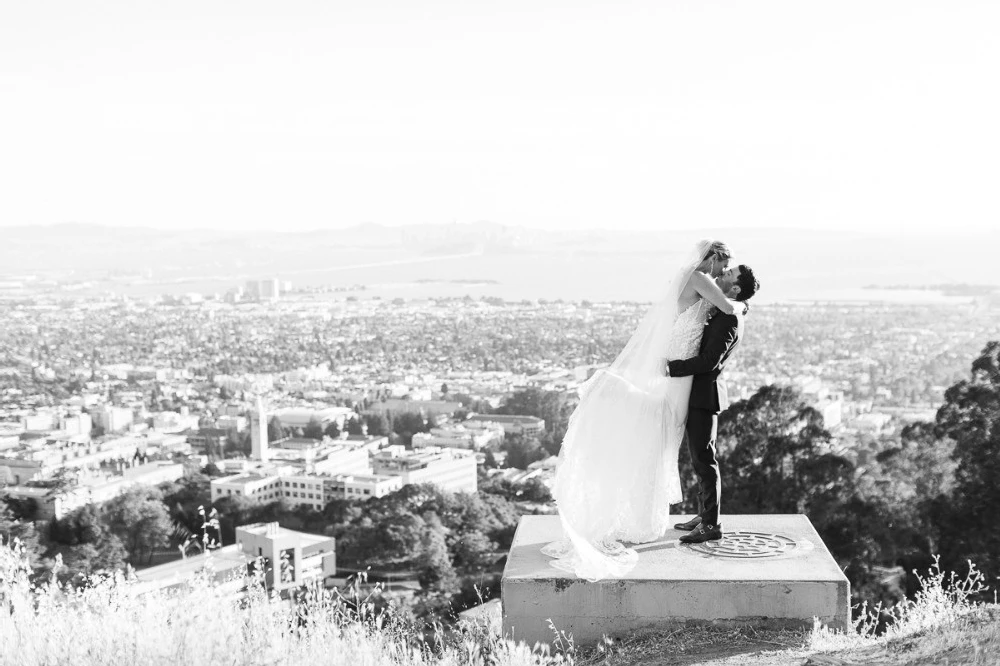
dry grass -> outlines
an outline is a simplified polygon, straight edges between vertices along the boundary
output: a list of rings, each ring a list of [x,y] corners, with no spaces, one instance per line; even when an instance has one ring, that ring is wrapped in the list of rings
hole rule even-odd
[[[439,636],[433,650],[410,628],[388,616],[373,614],[370,604],[349,605],[335,593],[314,589],[304,603],[295,607],[265,594],[256,579],[246,600],[237,602],[204,579],[176,591],[136,595],[134,585],[120,576],[97,581],[80,591],[50,583],[32,587],[27,566],[18,548],[0,545],[0,665],[37,666],[55,664],[118,666],[137,664],[235,665],[450,666],[570,666],[679,665],[762,666],[872,664],[1000,664],[1000,606],[971,604],[970,596],[982,590],[982,577],[973,569],[963,581],[932,568],[915,600],[890,611],[894,619],[886,633],[875,637],[873,624],[878,608],[865,614],[851,633],[835,633],[819,626],[811,632],[759,631],[749,628],[687,627],[670,632],[640,634],[577,651],[569,640],[557,640],[555,649],[533,648],[500,639],[498,628],[487,621]]]
[[[1000,663],[1000,606],[993,604],[967,610],[963,614],[937,626],[920,630],[908,635],[863,643],[823,655],[835,659],[828,662],[816,660],[816,664],[883,664],[887,666],[946,664],[978,664],[995,666]]]
[[[433,650],[402,625],[394,625],[391,617],[374,615],[364,603],[357,612],[335,593],[315,589],[304,603],[294,607],[264,593],[257,580],[242,604],[202,579],[180,590],[136,595],[134,585],[120,576],[98,581],[84,590],[73,590],[51,583],[33,587],[28,580],[29,571],[17,548],[0,547],[0,664],[27,666],[70,664],[75,666],[174,665],[254,665],[419,666],[514,665],[536,666],[567,663],[564,658],[507,641],[476,627],[448,636]]]
[[[915,596],[889,609],[884,609],[879,605],[871,609],[863,605],[852,632],[835,632],[821,626],[815,627],[811,640],[812,649],[829,651],[849,649],[877,643],[884,643],[908,638],[933,627],[946,627],[980,607],[971,600],[987,590],[984,576],[969,561],[969,573],[962,579],[953,572],[944,573],[940,568],[937,557],[933,566],[924,576],[916,572],[920,588]],[[886,629],[882,634],[876,633],[880,617],[887,615],[889,619]]]

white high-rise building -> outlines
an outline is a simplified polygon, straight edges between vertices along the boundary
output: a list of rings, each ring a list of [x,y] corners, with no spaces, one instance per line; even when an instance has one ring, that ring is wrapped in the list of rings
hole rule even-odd
[[[105,406],[91,410],[90,413],[93,425],[102,427],[106,433],[120,432],[133,424],[133,413],[131,409],[105,405]]]
[[[261,300],[278,300],[280,293],[280,284],[278,280],[274,278],[259,280],[259,296]]]
[[[245,293],[248,299],[253,300],[279,300],[281,289],[281,283],[275,278],[269,278],[267,279],[251,280],[246,282],[245,289]]]
[[[92,419],[90,415],[86,413],[72,415],[61,417],[61,429],[68,433],[77,434],[89,434],[92,429]]]
[[[251,425],[251,433],[252,455],[253,459],[264,462],[268,461],[268,438],[267,417],[262,400],[258,398],[256,411],[252,412],[250,417]]]

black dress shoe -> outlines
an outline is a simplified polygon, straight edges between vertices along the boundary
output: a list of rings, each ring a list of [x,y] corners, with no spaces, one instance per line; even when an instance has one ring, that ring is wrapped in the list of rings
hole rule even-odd
[[[711,525],[702,523],[689,534],[680,537],[680,543],[692,544],[701,543],[713,540],[721,540],[722,536],[721,525]]]
[[[701,516],[696,516],[689,521],[682,523],[678,523],[674,525],[674,529],[678,530],[687,531],[691,531],[695,529],[701,522]]]

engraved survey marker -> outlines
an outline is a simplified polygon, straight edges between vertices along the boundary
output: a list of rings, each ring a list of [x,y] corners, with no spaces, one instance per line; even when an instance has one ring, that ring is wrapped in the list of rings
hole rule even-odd
[[[744,531],[725,532],[722,540],[689,545],[688,549],[697,553],[714,557],[741,559],[755,559],[775,557],[786,555],[798,548],[800,544],[793,539],[780,534]]]

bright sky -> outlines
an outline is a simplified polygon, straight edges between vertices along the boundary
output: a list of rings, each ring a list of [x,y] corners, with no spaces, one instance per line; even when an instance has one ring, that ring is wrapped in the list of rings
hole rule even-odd
[[[386,224],[488,221],[552,229],[779,226],[898,230],[940,228],[965,233],[1000,226],[1000,84],[1000,4],[993,0],[806,1],[602,0],[587,3],[544,0],[338,0],[111,2],[7,0],[0,9],[0,225],[84,222],[134,226],[296,230],[374,222]]]

